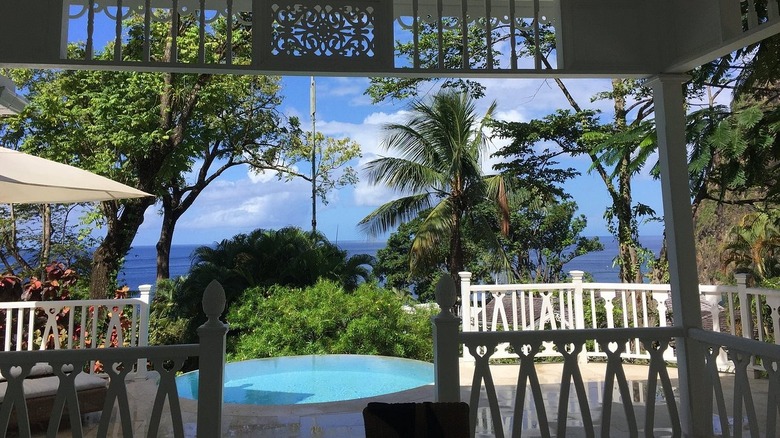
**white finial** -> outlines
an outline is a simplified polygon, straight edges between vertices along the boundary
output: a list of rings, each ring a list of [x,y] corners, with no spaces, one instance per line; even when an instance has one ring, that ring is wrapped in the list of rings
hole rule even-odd
[[[456,297],[455,282],[449,274],[444,274],[437,283],[435,290],[436,301],[441,310],[440,315],[444,313],[451,314],[450,310],[454,305],[456,301]]]
[[[223,325],[218,319],[225,309],[226,299],[224,289],[217,280],[212,280],[206,289],[203,296],[202,305],[204,313],[208,316],[208,320],[205,325],[209,326],[216,324]]]

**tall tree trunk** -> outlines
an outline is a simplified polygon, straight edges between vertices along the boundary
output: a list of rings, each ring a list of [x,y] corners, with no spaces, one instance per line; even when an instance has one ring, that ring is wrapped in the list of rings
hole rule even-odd
[[[157,281],[170,278],[170,256],[174,231],[179,216],[164,198],[163,203],[163,217],[159,239],[156,245],[157,255],[156,264],[157,262]]]
[[[450,257],[449,264],[450,274],[456,286],[456,300],[460,295],[460,289],[459,272],[464,271],[464,260],[461,235],[461,216],[456,212],[453,216],[453,229],[450,241]]]
[[[135,200],[123,201],[121,215],[117,218],[109,218],[106,236],[93,255],[92,272],[90,282],[89,294],[91,299],[101,299],[113,295],[116,278],[120,265],[120,260],[126,255],[139,228],[143,222],[146,209],[154,203],[154,198],[142,198]]]
[[[639,283],[643,282],[637,251],[636,233],[634,227],[632,208],[631,175],[631,154],[634,148],[624,147],[621,158],[615,170],[618,175],[618,193],[613,196],[615,215],[618,221],[618,230],[620,273],[620,282],[631,283]],[[623,133],[627,128],[627,117],[626,102],[623,79],[613,79],[614,116],[615,130]]]
[[[664,231],[659,257],[655,259],[653,267],[650,273],[651,283],[658,284],[665,284],[669,283],[668,254],[666,232]]]
[[[52,225],[52,212],[50,204],[44,204],[42,211],[42,233],[41,252],[38,269],[40,269],[41,278],[43,278],[44,272],[43,267],[47,265],[50,261],[51,253]]]

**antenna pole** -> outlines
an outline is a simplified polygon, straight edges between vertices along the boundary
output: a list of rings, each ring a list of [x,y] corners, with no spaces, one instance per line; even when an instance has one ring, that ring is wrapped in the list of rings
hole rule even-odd
[[[316,144],[317,140],[316,135],[316,89],[314,77],[311,75],[310,90],[310,111],[312,126],[312,132],[311,145],[312,149],[311,154],[311,172],[312,194],[312,233],[316,232],[317,224],[316,213],[317,180],[316,165],[317,151]]]

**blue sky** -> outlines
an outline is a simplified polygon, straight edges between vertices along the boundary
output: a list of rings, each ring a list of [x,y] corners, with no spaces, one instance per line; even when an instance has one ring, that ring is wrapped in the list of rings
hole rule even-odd
[[[289,225],[309,229],[311,221],[310,185],[303,181],[283,182],[271,177],[252,175],[246,167],[233,169],[204,191],[178,223],[174,237],[174,244],[208,244],[259,228],[278,228]],[[393,102],[374,105],[363,93],[369,82],[366,78],[347,78],[317,77],[317,131],[335,137],[349,137],[361,145],[364,157],[351,163],[360,171],[362,164],[385,153],[381,147],[383,137],[382,126],[389,122],[403,122],[408,102]],[[544,116],[559,108],[569,108],[565,98],[552,80],[534,79],[493,79],[480,81],[487,87],[485,97],[477,102],[478,112],[483,113],[494,99],[497,103],[496,119],[512,121],[526,121]],[[374,209],[391,198],[393,194],[383,187],[367,185],[361,173],[361,181],[354,187],[343,188],[330,194],[328,205],[318,204],[318,228],[332,240],[368,240],[356,224]],[[600,179],[588,173],[590,162],[586,157],[562,159],[560,165],[579,169],[582,175],[568,182],[565,187],[579,206],[579,211],[588,218],[588,226],[584,235],[608,235],[603,213],[610,201]],[[310,129],[309,104],[309,76],[283,78],[283,112],[299,116],[306,129]],[[603,111],[605,117],[611,117],[610,103],[606,101],[591,102],[592,95],[609,87],[609,80],[571,80],[565,81],[576,99],[582,106]],[[635,177],[633,184],[635,201],[646,203],[662,215],[660,183],[643,171]],[[157,242],[161,221],[158,208],[150,208],[133,245],[151,245]],[[641,225],[641,234],[658,235],[662,233],[661,223],[650,223]],[[427,93],[435,93],[437,86],[429,85]],[[496,149],[504,143],[493,141]]]

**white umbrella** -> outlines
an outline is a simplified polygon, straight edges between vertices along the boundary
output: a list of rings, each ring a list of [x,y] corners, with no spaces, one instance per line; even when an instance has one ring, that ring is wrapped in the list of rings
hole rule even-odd
[[[87,171],[71,166],[5,148],[0,146],[0,203],[69,203],[143,197],[152,195]]]

